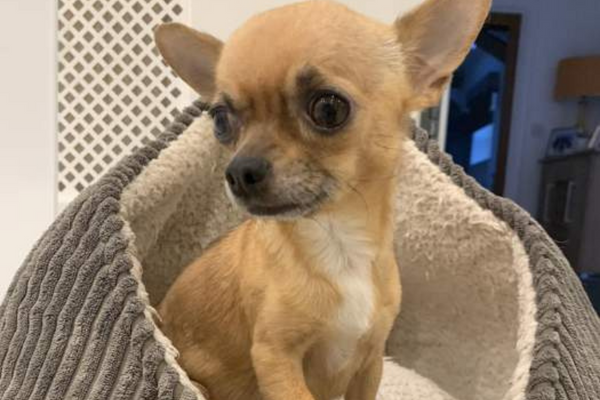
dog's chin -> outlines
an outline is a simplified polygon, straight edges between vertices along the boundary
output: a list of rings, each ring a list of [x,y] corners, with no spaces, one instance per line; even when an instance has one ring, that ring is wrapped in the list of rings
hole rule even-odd
[[[241,207],[247,211],[252,216],[260,218],[266,218],[286,220],[296,219],[309,216],[317,212],[320,207],[320,204],[305,204],[284,203],[280,204],[275,204],[271,205],[261,204],[255,204],[241,205]]]
[[[233,203],[235,205],[252,216],[259,218],[285,220],[292,220],[310,216],[318,212],[329,196],[324,192],[321,194],[313,197],[310,201],[300,202],[292,202],[281,200],[264,201],[258,200],[244,200],[233,195],[229,189],[227,192],[228,196]]]

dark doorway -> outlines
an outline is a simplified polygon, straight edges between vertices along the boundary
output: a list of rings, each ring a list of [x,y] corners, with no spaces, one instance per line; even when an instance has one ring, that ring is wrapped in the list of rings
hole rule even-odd
[[[460,165],[483,186],[502,196],[504,189],[507,151],[510,135],[511,116],[521,18],[519,14],[509,14],[493,13],[484,27],[466,60],[453,77],[451,88],[445,150],[453,156],[455,162]]]

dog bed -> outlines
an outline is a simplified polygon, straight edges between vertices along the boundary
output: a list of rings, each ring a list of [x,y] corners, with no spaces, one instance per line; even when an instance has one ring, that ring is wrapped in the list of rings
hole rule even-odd
[[[201,253],[206,246],[243,219],[225,197],[222,180],[225,155],[212,137],[212,125],[201,102],[187,108],[159,139],[126,158],[98,182],[82,193],[58,218],[38,242],[15,277],[0,310],[0,400],[49,399],[203,399],[177,364],[177,353],[155,324],[153,308],[182,268]],[[406,161],[398,179],[396,250],[403,284],[403,307],[387,346],[388,354],[379,399],[426,400],[509,400],[600,399],[600,322],[576,277],[558,249],[533,219],[511,202],[484,191],[429,140],[424,132],[414,128],[413,139],[406,142]]]

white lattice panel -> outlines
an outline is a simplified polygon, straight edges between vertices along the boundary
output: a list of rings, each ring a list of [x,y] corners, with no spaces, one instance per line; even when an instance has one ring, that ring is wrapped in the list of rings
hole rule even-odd
[[[58,181],[59,201],[63,203],[71,199],[84,188],[93,182],[126,153],[155,136],[189,98],[187,90],[163,62],[153,43],[153,28],[163,21],[182,20],[188,0],[58,0]]]

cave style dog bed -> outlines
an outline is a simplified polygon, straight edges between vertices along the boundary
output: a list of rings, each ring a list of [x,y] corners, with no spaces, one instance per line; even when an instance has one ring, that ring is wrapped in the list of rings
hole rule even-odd
[[[222,172],[225,156],[212,136],[212,125],[200,102],[186,109],[159,139],[128,157],[75,200],[40,239],[17,274],[0,309],[0,400],[38,399],[203,399],[177,364],[175,351],[155,323],[153,308],[178,273],[220,235],[240,223],[243,217],[231,206],[224,193]],[[485,192],[416,127],[407,145],[407,161],[398,179],[397,251],[404,291],[401,313],[388,343],[388,357],[379,398],[407,400],[519,400],[600,399],[600,323],[577,279],[557,247],[530,216],[509,201]]]

